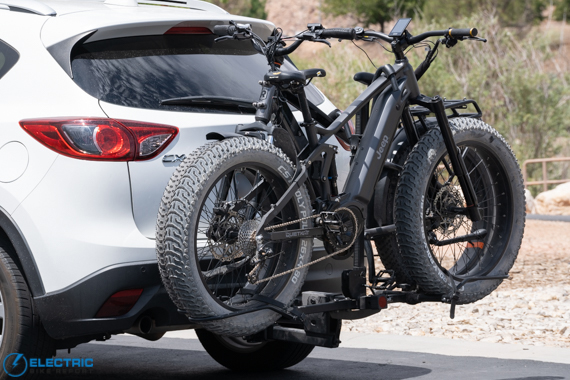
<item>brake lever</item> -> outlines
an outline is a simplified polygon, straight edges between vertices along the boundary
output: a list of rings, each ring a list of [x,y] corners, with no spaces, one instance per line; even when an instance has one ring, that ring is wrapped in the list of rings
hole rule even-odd
[[[232,36],[226,35],[228,36],[223,36],[219,37],[214,40],[214,43],[216,43],[230,39],[234,39],[234,38],[233,34]]]
[[[323,39],[314,39],[310,41],[314,42],[318,42],[327,44],[329,47],[333,47],[332,46],[327,40]]]
[[[487,42],[487,39],[478,37],[467,37],[468,41],[469,40],[479,41],[485,43]]]

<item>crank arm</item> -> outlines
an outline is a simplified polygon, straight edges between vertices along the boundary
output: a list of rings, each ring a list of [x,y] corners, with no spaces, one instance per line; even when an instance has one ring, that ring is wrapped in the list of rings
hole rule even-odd
[[[460,236],[453,238],[440,241],[436,239],[430,239],[430,244],[438,246],[443,246],[457,243],[462,242],[474,240],[478,240],[482,239],[487,235],[487,231],[484,229],[479,229],[472,233],[466,235]]]
[[[279,241],[295,239],[310,237],[318,237],[324,235],[324,229],[320,227],[316,228],[300,229],[281,231],[274,232],[270,233],[270,240],[274,242]]]

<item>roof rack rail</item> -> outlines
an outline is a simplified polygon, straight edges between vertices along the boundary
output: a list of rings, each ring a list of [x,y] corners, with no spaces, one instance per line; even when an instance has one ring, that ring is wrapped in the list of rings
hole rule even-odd
[[[56,16],[56,11],[42,2],[37,0],[0,0],[0,9],[29,13],[45,16]]]
[[[180,8],[184,8],[196,10],[213,12],[218,13],[228,14],[228,12],[221,8],[213,4],[204,1],[194,0],[138,0],[138,4],[143,5],[157,5],[175,7]]]

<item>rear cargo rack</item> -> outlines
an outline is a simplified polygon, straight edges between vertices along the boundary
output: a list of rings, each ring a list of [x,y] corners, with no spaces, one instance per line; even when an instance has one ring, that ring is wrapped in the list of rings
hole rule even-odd
[[[457,117],[464,117],[475,118],[480,119],[482,116],[482,112],[479,106],[475,100],[471,99],[465,99],[461,100],[444,100],[444,109],[449,109],[453,112],[447,115],[449,119]],[[410,107],[410,110],[413,116],[428,116],[431,112],[430,110],[424,107],[420,106]],[[456,110],[467,109],[468,105],[473,105],[474,109],[475,107],[476,112],[465,112],[461,113]]]

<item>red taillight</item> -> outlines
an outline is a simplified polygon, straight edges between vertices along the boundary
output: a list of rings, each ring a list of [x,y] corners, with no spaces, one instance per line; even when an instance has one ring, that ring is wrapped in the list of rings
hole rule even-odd
[[[97,313],[95,317],[98,318],[106,318],[120,316],[125,314],[129,312],[138,300],[144,289],[131,289],[127,290],[120,291],[112,295],[101,307]]]
[[[45,146],[59,153],[70,157],[90,160],[123,161],[145,160],[155,157],[174,139],[178,132],[176,127],[125,120],[87,118],[53,119],[35,119],[23,120],[19,123],[23,129]]]
[[[378,307],[381,309],[386,309],[388,305],[388,301],[386,297],[382,296],[381,295],[378,299]]]
[[[162,151],[174,138],[178,132],[178,128],[170,126],[152,124],[135,121],[125,120],[120,120],[120,123],[124,125],[132,134],[134,136],[137,147],[137,160],[142,160],[154,157]]]
[[[212,32],[209,28],[205,27],[196,27],[180,26],[176,26],[171,28],[163,34],[169,35],[176,34],[184,34],[203,35],[212,34]]]

